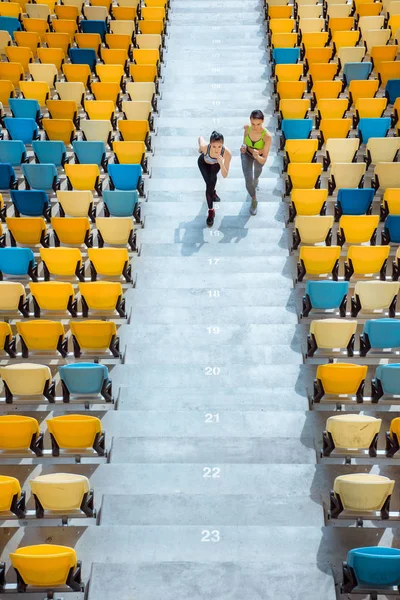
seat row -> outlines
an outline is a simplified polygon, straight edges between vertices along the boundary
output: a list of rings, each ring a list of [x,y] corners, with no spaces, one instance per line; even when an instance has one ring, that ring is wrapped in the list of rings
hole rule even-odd
[[[42,319],[25,321],[16,321],[15,326],[17,337],[13,335],[13,329],[9,323],[0,321],[0,350],[4,351],[10,358],[27,358],[32,354],[36,354],[58,358],[72,356],[79,359],[83,353],[87,356],[101,356],[107,358],[120,358],[119,341],[117,334],[117,327],[114,321],[97,320],[69,321],[68,332],[62,322]],[[69,339],[72,339],[73,353],[69,352]]]
[[[48,366],[39,364],[23,362],[25,363],[10,364],[0,368],[0,376],[4,386],[5,404],[12,404],[20,399],[25,400],[34,398],[39,401],[45,399],[47,403],[54,404],[58,399],[56,394],[57,382]],[[103,399],[107,402],[113,402],[112,385],[107,367],[100,364],[79,362],[58,366],[57,374],[61,383],[62,391],[62,402],[69,403],[84,398],[89,398],[93,402],[97,399]]]

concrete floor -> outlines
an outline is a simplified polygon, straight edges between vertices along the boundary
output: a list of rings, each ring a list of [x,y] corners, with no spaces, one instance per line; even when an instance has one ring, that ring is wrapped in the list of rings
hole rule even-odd
[[[62,471],[87,474],[95,491],[101,526],[83,524],[78,527],[3,528],[0,534],[3,561],[15,547],[43,541],[73,545],[83,563],[85,581],[90,577],[88,600],[335,600],[341,562],[351,547],[376,544],[400,546],[397,529],[337,529],[324,526],[324,511],[335,476],[349,471],[349,467],[315,463],[327,413],[308,412],[307,396],[317,367],[303,364],[301,349],[308,327],[298,324],[297,313],[301,294],[294,292],[285,225],[287,206],[281,202],[282,183],[276,138],[260,182],[258,215],[251,218],[239,161],[241,128],[254,108],[265,110],[268,129],[275,131],[262,5],[259,0],[172,0],[157,132],[151,179],[145,183],[149,201],[144,205],[145,227],[138,235],[142,253],[132,261],[138,285],[126,294],[133,309],[131,324],[121,328],[122,346],[126,345],[126,363],[113,368],[114,389],[120,388],[118,410],[99,414],[112,447],[110,464],[63,466]],[[207,137],[214,128],[222,131],[234,155],[229,178],[217,184],[221,200],[213,229],[205,229],[204,185],[196,166],[198,134]],[[23,482],[38,474],[61,470],[58,466],[2,467],[2,474],[15,474]],[[356,466],[351,471],[380,473],[395,477],[397,467]],[[392,508],[399,508],[397,494]]]

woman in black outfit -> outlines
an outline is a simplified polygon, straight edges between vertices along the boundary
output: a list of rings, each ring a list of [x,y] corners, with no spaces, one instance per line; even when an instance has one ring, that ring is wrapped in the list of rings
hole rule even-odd
[[[206,223],[209,228],[214,224],[215,212],[213,208],[213,201],[221,201],[216,193],[215,189],[217,181],[217,175],[220,170],[225,179],[228,175],[232,155],[229,149],[224,146],[224,138],[222,134],[215,131],[211,133],[209,145],[201,135],[198,139],[199,149],[200,155],[198,161],[198,166],[206,184],[206,196],[208,207],[208,214]]]

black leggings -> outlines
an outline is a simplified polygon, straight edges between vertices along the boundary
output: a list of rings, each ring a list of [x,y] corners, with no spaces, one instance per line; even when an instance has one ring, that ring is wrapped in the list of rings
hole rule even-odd
[[[208,207],[211,210],[213,207],[213,202],[215,198],[216,193],[215,189],[217,181],[217,175],[220,170],[220,165],[217,163],[213,164],[209,164],[205,162],[204,158],[204,154],[200,154],[198,161],[198,165],[201,173],[206,184],[206,196]]]

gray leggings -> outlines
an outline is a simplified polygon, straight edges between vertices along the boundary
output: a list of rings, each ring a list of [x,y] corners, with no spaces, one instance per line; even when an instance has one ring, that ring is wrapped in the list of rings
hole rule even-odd
[[[263,166],[250,155],[246,152],[247,153],[241,153],[242,170],[244,175],[246,188],[248,193],[252,199],[256,197],[256,187],[263,168]]]

